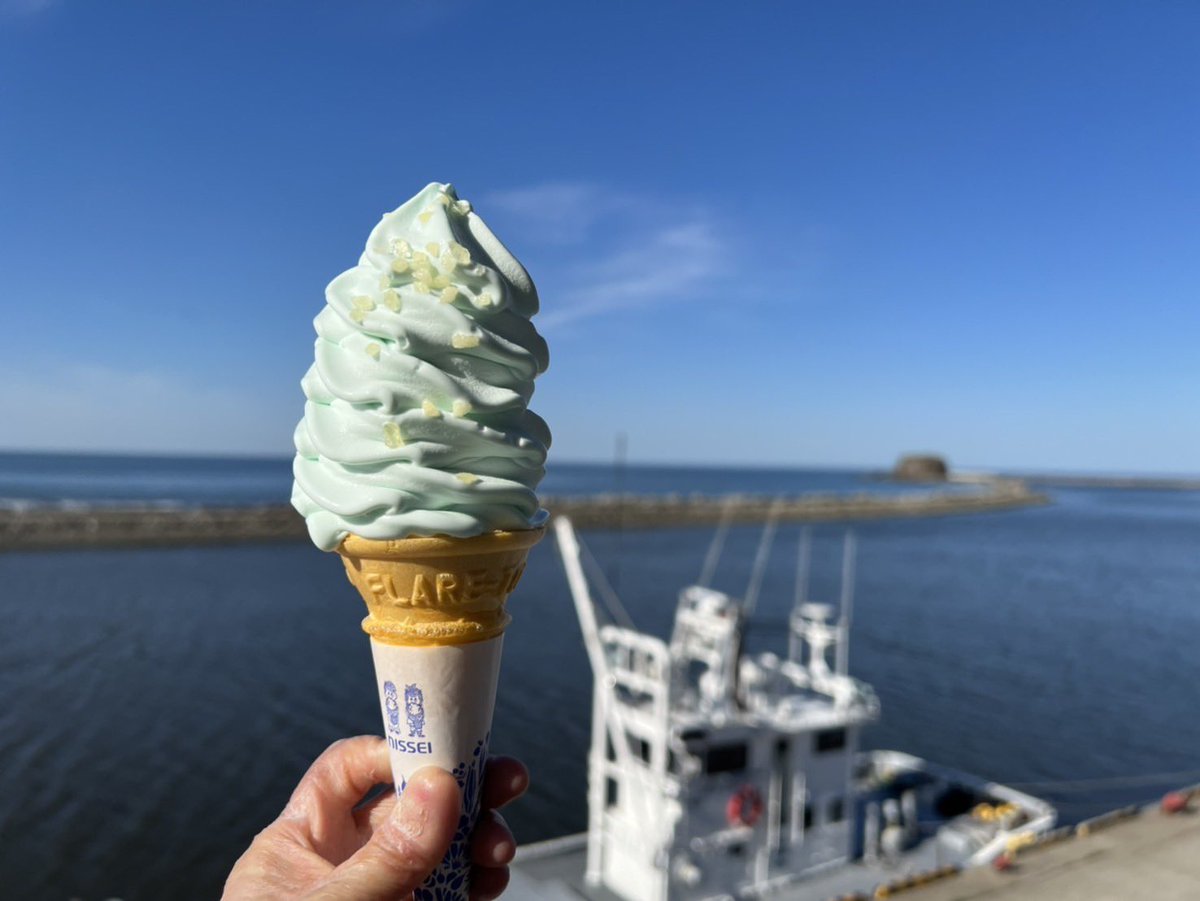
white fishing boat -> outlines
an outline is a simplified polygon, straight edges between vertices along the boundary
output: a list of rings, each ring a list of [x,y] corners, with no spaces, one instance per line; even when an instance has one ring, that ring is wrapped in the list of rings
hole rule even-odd
[[[889,897],[896,892],[994,861],[1017,844],[1032,841],[1054,827],[1056,811],[1039,798],[896,751],[859,751],[861,731],[881,714],[873,689],[847,674],[855,550],[853,535],[846,534],[839,610],[808,599],[808,534],[800,548],[795,604],[789,622],[786,652],[751,655],[743,652],[743,633],[755,606],[774,532],[773,522],[764,531],[748,588],[741,600],[709,587],[728,526],[718,529],[699,583],[681,590],[670,641],[636,631],[566,517],[558,517],[555,533],[595,678],[588,771],[588,832],[521,848],[513,869],[509,897],[539,901],[781,898],[810,900]],[[593,586],[603,593],[604,610],[594,602]]]

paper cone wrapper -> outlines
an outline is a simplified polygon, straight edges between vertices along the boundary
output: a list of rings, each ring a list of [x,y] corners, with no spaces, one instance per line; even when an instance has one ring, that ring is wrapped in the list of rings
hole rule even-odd
[[[456,645],[420,647],[388,644],[371,639],[385,731],[397,794],[401,794],[412,775],[423,766],[434,765],[452,772],[462,792],[462,811],[449,851],[436,871],[415,894],[416,901],[467,901],[469,890],[471,834],[479,813],[484,766],[486,762],[503,639],[502,635],[485,641]]]
[[[383,721],[397,793],[402,793],[411,775],[423,766],[435,765],[452,772],[462,792],[462,813],[449,852],[439,867],[415,894],[416,901],[466,901],[469,894],[469,842],[478,815],[500,664],[503,632],[510,620],[504,603],[522,575],[529,548],[542,537],[542,529],[523,532],[495,532],[467,539],[435,537],[373,542],[350,535],[339,549],[351,582],[359,589],[370,611],[362,626],[370,635]]]

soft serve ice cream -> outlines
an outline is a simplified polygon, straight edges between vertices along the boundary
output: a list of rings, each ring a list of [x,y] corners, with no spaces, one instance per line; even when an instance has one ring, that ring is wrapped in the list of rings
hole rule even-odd
[[[529,319],[538,309],[538,295],[526,271],[451,186],[434,183],[380,221],[371,233],[358,264],[335,278],[326,288],[326,306],[316,318],[315,362],[301,381],[308,402],[295,434],[293,506],[304,516],[315,545],[332,551],[350,534],[381,540],[423,535],[474,536],[490,531],[536,529],[547,518],[533,492],[543,475],[550,433],[543,420],[527,408],[535,378],[548,367],[548,349]]]

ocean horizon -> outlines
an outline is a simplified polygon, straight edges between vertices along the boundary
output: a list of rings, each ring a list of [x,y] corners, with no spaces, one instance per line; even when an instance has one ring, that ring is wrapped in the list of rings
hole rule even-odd
[[[14,506],[48,504],[68,505],[157,504],[194,505],[251,505],[289,502],[291,490],[291,457],[238,457],[0,452],[0,505]],[[678,466],[663,464],[610,464],[552,461],[538,491],[545,496],[614,493],[760,493],[862,490],[880,470],[850,468]]]
[[[0,450],[0,509],[46,505],[71,506],[148,504],[171,506],[288,504],[292,482],[290,456],[91,453]],[[552,461],[538,493],[549,496],[625,493],[636,494],[793,494],[908,490],[905,485],[885,481],[891,467],[797,465],[792,466],[701,463]],[[973,467],[953,470],[962,475],[985,473],[1047,480],[1110,479],[1159,487],[1176,480],[1187,487],[1200,487],[1200,477],[1183,474],[1012,470]]]

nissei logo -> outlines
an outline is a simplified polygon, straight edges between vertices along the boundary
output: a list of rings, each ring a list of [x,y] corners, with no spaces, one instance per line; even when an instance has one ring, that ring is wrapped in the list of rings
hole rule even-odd
[[[428,741],[415,742],[410,740],[398,739],[388,736],[387,740],[389,747],[393,750],[408,754],[427,755],[432,753],[432,743]]]

